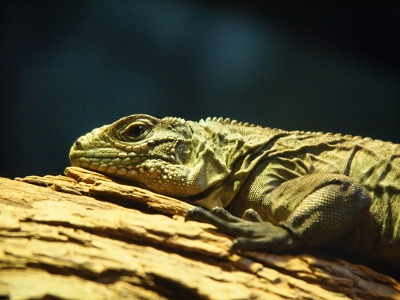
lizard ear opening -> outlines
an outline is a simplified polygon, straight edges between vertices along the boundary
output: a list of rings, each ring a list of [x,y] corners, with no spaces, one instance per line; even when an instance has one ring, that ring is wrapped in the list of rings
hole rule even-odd
[[[191,156],[191,151],[190,147],[186,144],[183,143],[176,147],[175,155],[176,155],[177,162],[178,161],[183,165],[189,164]]]

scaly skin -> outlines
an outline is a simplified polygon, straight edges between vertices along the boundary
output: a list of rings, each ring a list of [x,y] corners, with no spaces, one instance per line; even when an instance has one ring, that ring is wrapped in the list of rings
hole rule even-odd
[[[128,180],[150,190],[210,209],[195,208],[188,213],[187,219],[210,222],[225,232],[239,237],[234,243],[232,251],[251,249],[279,252],[312,247],[328,246],[341,256],[352,256],[360,259],[371,260],[400,269],[400,145],[366,138],[339,135],[274,129],[244,124],[222,118],[196,122],[171,117],[160,119],[145,115],[133,115],[121,119],[114,123],[96,129],[77,140],[71,149],[70,164]],[[234,217],[242,215],[245,220]]]

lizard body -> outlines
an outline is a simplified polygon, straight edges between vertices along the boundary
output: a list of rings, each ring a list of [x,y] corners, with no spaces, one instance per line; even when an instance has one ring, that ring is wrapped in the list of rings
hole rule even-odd
[[[196,122],[170,117],[159,119],[145,115],[133,115],[121,119],[114,123],[98,128],[79,138],[71,148],[70,157],[71,164],[128,180],[147,189],[211,209],[209,212],[197,207],[189,212],[187,218],[212,223],[223,231],[238,236],[231,251],[251,249],[279,252],[327,245],[341,253],[365,260],[375,260],[400,270],[400,147],[396,144],[371,139],[339,134],[292,131],[260,127],[220,118],[209,119]],[[243,215],[243,219],[236,217]]]

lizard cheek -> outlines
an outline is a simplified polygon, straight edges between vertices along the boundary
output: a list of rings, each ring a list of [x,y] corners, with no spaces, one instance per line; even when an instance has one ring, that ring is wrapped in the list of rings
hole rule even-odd
[[[176,147],[175,156],[176,156],[176,160],[183,165],[185,165],[189,163],[190,161],[192,151],[191,150],[187,144],[183,144],[183,143],[179,145]]]

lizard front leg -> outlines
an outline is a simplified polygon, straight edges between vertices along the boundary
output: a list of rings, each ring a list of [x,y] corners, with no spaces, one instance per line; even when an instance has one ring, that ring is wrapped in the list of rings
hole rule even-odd
[[[303,176],[284,182],[268,194],[259,193],[265,199],[258,199],[274,207],[270,210],[278,219],[275,225],[270,222],[264,222],[258,214],[252,209],[246,210],[242,219],[235,217],[224,209],[217,207],[208,211],[199,207],[189,210],[185,220],[194,220],[211,223],[224,232],[238,237],[234,242],[231,252],[239,250],[265,250],[273,252],[280,252],[304,248],[321,246],[335,240],[348,231],[355,227],[361,215],[367,211],[372,201],[367,191],[363,186],[344,175],[328,173],[316,173]],[[284,211],[290,206],[292,210],[284,220],[278,220],[280,216],[285,215]]]

